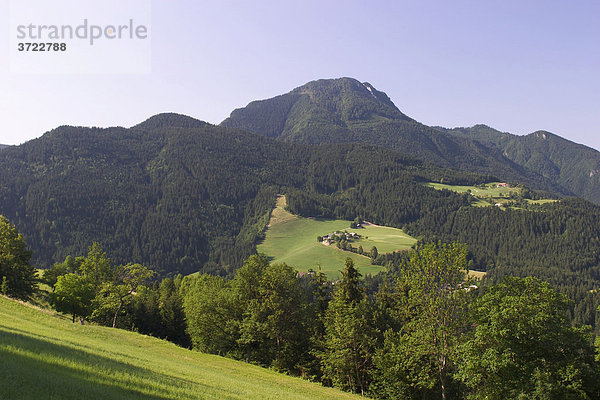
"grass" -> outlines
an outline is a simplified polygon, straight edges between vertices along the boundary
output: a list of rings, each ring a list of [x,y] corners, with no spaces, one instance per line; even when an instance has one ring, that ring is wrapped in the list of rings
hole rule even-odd
[[[473,195],[475,199],[472,203],[473,206],[482,207],[492,206],[488,199],[492,199],[494,204],[502,204],[506,206],[510,200],[509,197],[512,194],[520,194],[523,189],[516,187],[498,187],[499,182],[493,182],[486,184],[484,188],[475,186],[450,185],[431,182],[428,182],[423,185],[440,190],[447,189],[459,193],[465,193],[469,191]],[[546,199],[536,200],[526,199],[527,204],[545,204],[557,201],[554,199]]]
[[[180,348],[169,342],[127,331],[98,326],[73,324],[67,319],[0,296],[0,398],[11,399],[204,399],[357,399],[361,397],[241,362]]]
[[[377,247],[379,254],[394,252],[393,251],[410,249],[413,244],[416,243],[416,239],[407,234],[403,231],[399,229],[390,227],[373,225],[369,225],[359,229],[354,229],[345,228],[346,230],[356,232],[362,237],[352,243],[353,247],[357,247],[361,245],[365,251],[369,251],[373,246]]]
[[[528,202],[531,204],[544,204],[556,202],[558,200],[552,199],[547,199],[533,200],[529,200],[528,198]]]
[[[484,271],[469,270],[468,272],[468,276],[477,280],[479,280],[483,279],[484,276],[485,278],[486,272]]]
[[[488,197],[494,197],[509,196],[511,192],[518,193],[522,190],[520,188],[504,187],[497,187],[499,182],[493,182],[486,184],[486,188],[480,188],[476,186],[472,186],[450,185],[430,182],[425,184],[427,186],[432,187],[439,190],[445,189],[453,191],[459,193],[464,193],[470,190],[473,195],[477,197],[487,198]]]
[[[272,262],[281,263],[285,262],[301,271],[316,270],[320,264],[321,269],[331,279],[337,278],[344,265],[345,260],[348,256],[353,259],[355,265],[362,274],[375,274],[384,269],[380,266],[372,265],[369,257],[341,250],[334,246],[326,246],[316,241],[318,236],[323,236],[338,230],[345,230],[358,233],[363,237],[353,242],[353,247],[363,246],[364,251],[368,251],[375,245],[380,254],[397,250],[407,250],[417,241],[399,229],[372,225],[359,229],[350,229],[350,221],[303,218],[292,214],[285,210],[285,196],[280,196],[277,201],[277,205],[272,214],[266,234],[265,240],[257,246],[258,252],[263,253],[270,257]]]
[[[299,217],[285,210],[286,205],[287,207],[286,197],[282,195],[277,195],[276,206],[273,210],[271,214],[268,226],[269,227],[285,222],[297,220]]]

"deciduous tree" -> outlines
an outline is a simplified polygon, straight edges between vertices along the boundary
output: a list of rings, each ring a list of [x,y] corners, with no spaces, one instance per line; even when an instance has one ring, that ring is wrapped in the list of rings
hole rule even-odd
[[[96,306],[94,312],[96,314],[100,314],[105,310],[110,310],[114,312],[112,322],[112,328],[116,327],[117,318],[124,305],[140,285],[146,282],[154,276],[154,272],[146,267],[139,264],[128,264],[123,266],[119,266],[116,271],[117,281],[112,281],[104,282],[95,300]]]
[[[272,365],[279,370],[298,373],[300,366],[309,352],[309,341],[310,335],[307,293],[303,289],[297,276],[297,271],[286,264],[275,264],[267,266],[261,275],[257,288],[257,296],[248,301],[240,327],[240,338],[238,342],[244,347],[252,348],[253,353],[252,358],[258,360],[267,365]]]
[[[56,284],[58,277],[64,275],[68,273],[78,273],[80,268],[79,268],[84,259],[83,257],[79,257],[75,258],[70,255],[68,255],[62,263],[58,263],[54,264],[51,268],[44,271],[41,281],[52,287]]]
[[[110,260],[108,259],[106,254],[102,249],[99,243],[93,242],[89,249],[88,254],[81,262],[79,266],[80,272],[86,279],[90,283],[99,288],[104,282],[108,282],[114,279],[114,272],[111,266]]]
[[[231,356],[239,359],[243,356],[238,350],[239,326],[242,316],[243,308],[239,298],[231,287],[230,282],[221,277],[202,274],[197,276],[188,276],[182,281],[181,292],[187,323],[187,330],[194,348],[203,352]]]
[[[27,299],[35,290],[36,284],[34,268],[30,264],[31,253],[27,248],[23,235],[19,233],[16,227],[7,219],[0,215],[0,282],[3,282],[3,287],[5,294],[11,296],[23,299]]]
[[[598,399],[598,366],[594,364],[594,353],[588,329],[572,327],[567,316],[569,303],[565,296],[552,289],[549,284],[531,277],[521,279],[509,277],[499,284],[493,286],[476,301],[474,309],[474,332],[460,347],[459,367],[457,375],[470,388],[468,399]]]
[[[466,280],[467,252],[465,245],[456,244],[428,244],[419,248],[406,259],[401,268],[401,276],[397,290],[404,297],[397,303],[403,324],[399,331],[389,330],[385,333],[384,346],[376,355],[376,364],[379,372],[378,387],[383,389],[387,396],[442,398],[447,399],[454,386],[452,379],[454,347],[467,327],[468,313],[466,297],[470,289]]]
[[[50,302],[55,309],[60,312],[65,312],[71,314],[74,323],[77,316],[85,318],[90,315],[92,308],[92,303],[95,293],[95,288],[81,276],[73,273],[69,273],[58,277],[54,287],[54,291],[50,296]]]

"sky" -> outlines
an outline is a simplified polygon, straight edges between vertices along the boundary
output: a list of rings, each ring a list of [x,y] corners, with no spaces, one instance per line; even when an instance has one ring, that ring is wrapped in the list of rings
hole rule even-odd
[[[600,150],[600,1],[510,1],[441,1],[341,1],[261,1],[137,0],[136,7],[93,8],[102,2],[78,0],[79,9],[67,6],[54,8],[60,12],[46,15],[39,6],[43,0],[18,0],[18,10],[7,0],[0,0],[0,28],[0,52],[0,144],[20,144],[60,125],[95,126],[132,126],[159,112],[177,112],[216,124],[253,100],[269,98],[287,92],[312,80],[324,78],[353,77],[385,92],[402,112],[425,124],[448,127],[469,126],[480,123],[521,136],[542,129]],[[149,36],[144,42],[120,42],[126,46],[118,49],[114,41],[87,47],[87,70],[77,72],[76,44],[63,54],[48,54],[48,60],[59,59],[63,63],[50,72],[38,54],[16,54],[14,23],[28,7],[37,10],[36,21],[50,25],[57,18],[81,22],[81,7],[89,20],[119,21],[128,16],[148,24]],[[16,57],[26,57],[29,66],[40,71],[25,71],[14,62]],[[103,47],[107,52],[100,63],[93,59]],[[126,65],[133,62],[132,69],[119,73]],[[122,5],[134,0],[121,0]]]

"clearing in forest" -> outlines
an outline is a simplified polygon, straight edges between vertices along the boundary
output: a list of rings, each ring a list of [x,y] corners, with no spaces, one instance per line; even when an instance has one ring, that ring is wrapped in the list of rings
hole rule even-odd
[[[292,214],[285,209],[286,201],[284,196],[279,196],[275,208],[272,213],[264,241],[257,246],[258,252],[263,253],[270,257],[271,262],[288,264],[300,271],[317,270],[319,265],[324,273],[331,279],[339,278],[339,271],[343,269],[346,257],[351,257],[359,271],[364,275],[369,274],[375,274],[383,270],[383,267],[371,264],[371,257],[339,249],[334,245],[327,246],[317,240],[317,236],[324,236],[339,231],[355,232],[361,236],[350,243],[354,247],[362,246],[365,252],[369,252],[374,245],[377,249],[379,254],[409,249],[417,240],[399,229],[366,223],[360,228],[350,228],[351,221],[309,218],[305,218]]]

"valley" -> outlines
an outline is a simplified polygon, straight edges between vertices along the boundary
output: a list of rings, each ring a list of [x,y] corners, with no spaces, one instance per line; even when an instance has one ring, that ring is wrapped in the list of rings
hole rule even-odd
[[[553,345],[535,355],[513,376],[542,377],[542,382],[506,382],[506,387],[529,393],[549,381],[568,397],[573,387],[562,387],[562,375],[574,370],[588,398],[597,398],[588,382],[597,382],[590,334],[598,334],[597,311],[600,300],[600,225],[598,153],[544,132],[519,138],[481,126],[452,130],[424,125],[403,114],[383,92],[351,78],[313,81],[279,97],[250,103],[217,126],[181,114],[159,114],[131,127],[95,128],[60,126],[29,142],[0,150],[0,247],[15,253],[0,259],[1,293],[21,299],[38,300],[64,315],[41,309],[26,317],[14,304],[0,302],[0,344],[3,394],[13,398],[42,398],[47,391],[57,398],[199,398],[328,398],[345,397],[341,393],[276,374],[273,370],[379,398],[402,398],[407,389],[426,399],[445,390],[438,375],[429,374],[432,359],[459,368],[446,374],[447,381],[477,391],[476,374],[488,374],[485,365],[470,370],[485,349],[498,345],[498,354],[511,348],[514,337],[534,338],[526,347],[541,350],[540,344],[554,339]],[[526,368],[557,356],[551,352],[568,345],[584,357],[534,372]],[[430,330],[438,316],[444,315],[447,343],[439,347],[438,333]],[[406,381],[413,369],[431,382],[428,386]],[[495,321],[498,315],[514,312],[516,300],[520,307],[507,321]],[[41,292],[35,269],[47,269],[40,275],[47,291]],[[466,357],[439,353],[449,346]],[[172,345],[140,334],[168,339]],[[64,319],[86,321],[83,327]],[[466,271],[479,282],[466,281]],[[173,344],[203,352],[192,353]],[[515,327],[522,330],[501,337]],[[540,332],[551,332],[548,341]],[[513,324],[525,315],[525,323]]]
[[[0,146],[0,400],[600,400],[600,84],[600,1],[575,2],[313,1],[60,1],[5,1],[9,53],[3,57]]]

